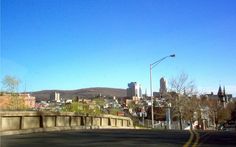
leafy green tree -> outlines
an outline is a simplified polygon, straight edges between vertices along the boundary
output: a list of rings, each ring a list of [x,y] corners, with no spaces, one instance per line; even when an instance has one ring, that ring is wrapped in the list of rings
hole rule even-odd
[[[83,113],[86,106],[85,105],[85,104],[78,102],[73,102],[70,104],[66,104],[66,105],[62,107],[62,111],[70,112],[74,112]]]
[[[116,115],[117,115],[118,112],[120,112],[120,109],[116,108],[110,108],[109,110],[109,114]]]
[[[62,111],[67,112],[75,112],[85,115],[89,114],[90,115],[98,115],[102,114],[102,113],[99,108],[98,106],[85,103],[81,102],[73,102],[70,104],[65,104],[67,105],[63,106]]]
[[[95,105],[97,105],[102,108],[102,106],[103,108],[105,104],[105,100],[101,98],[96,98],[92,100],[97,104]]]

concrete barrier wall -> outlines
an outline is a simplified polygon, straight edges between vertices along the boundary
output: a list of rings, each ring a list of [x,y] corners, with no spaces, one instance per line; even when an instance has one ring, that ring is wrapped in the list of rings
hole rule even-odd
[[[115,118],[111,118],[110,120],[111,124],[111,126],[116,126],[116,119]]]
[[[107,118],[102,118],[102,126],[110,126],[109,123],[109,119]]]
[[[129,125],[128,120],[123,120],[123,124],[124,126],[128,126]]]
[[[18,130],[41,129],[43,130],[55,128],[63,128],[67,129],[70,128],[70,129],[77,128],[85,127],[94,128],[131,128],[133,127],[133,123],[131,119],[127,117],[122,117],[110,115],[92,116],[86,116],[75,113],[56,113],[28,111],[0,111],[0,131],[2,132],[7,131]]]
[[[20,128],[20,124],[21,122],[20,117],[2,117],[1,126],[2,124],[2,130],[17,130],[22,128]]]
[[[25,129],[38,128],[40,127],[40,117],[29,117],[27,116],[22,118],[25,119],[21,122],[23,122],[23,128],[21,129]]]
[[[57,116],[56,119],[56,126],[60,126],[58,127],[63,126],[70,126],[70,117],[68,116]]]
[[[117,119],[117,126],[123,127],[121,126],[123,126],[122,121],[121,119]]]
[[[92,124],[92,117],[89,117],[89,116],[85,118],[86,122],[85,120],[85,125],[87,126],[91,126]]]
[[[45,126],[43,126],[47,128],[50,127],[55,127],[56,125],[56,116],[45,116],[44,119]]]
[[[101,126],[101,118],[99,117],[94,117],[93,120],[93,126]]]
[[[83,124],[81,122],[82,120],[80,116],[72,116],[71,119],[71,126],[80,126]]]

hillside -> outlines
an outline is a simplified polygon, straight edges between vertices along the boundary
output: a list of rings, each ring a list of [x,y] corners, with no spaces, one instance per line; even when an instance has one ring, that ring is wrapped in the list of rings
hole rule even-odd
[[[49,96],[55,92],[59,92],[61,97],[61,98],[66,99],[75,98],[77,96],[81,98],[92,98],[101,94],[103,96],[111,96],[122,97],[126,97],[126,91],[125,89],[107,88],[103,88],[98,87],[94,88],[89,88],[74,90],[47,90],[31,92],[31,95],[36,97],[36,99],[43,99],[47,100],[51,97]]]

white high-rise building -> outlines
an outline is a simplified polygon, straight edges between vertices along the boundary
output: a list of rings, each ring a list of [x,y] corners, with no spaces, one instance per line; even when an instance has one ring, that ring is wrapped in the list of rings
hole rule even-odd
[[[60,94],[60,93],[55,91],[55,93],[54,91],[51,95],[51,100],[55,101],[56,102],[60,102],[61,101]]]
[[[136,97],[134,98],[137,100],[138,100],[143,97],[142,96],[141,84],[139,84],[136,82],[132,82],[128,84],[127,93],[127,97],[132,98]]]
[[[160,80],[160,90],[159,91],[161,95],[168,93],[167,92],[167,81],[162,77]]]

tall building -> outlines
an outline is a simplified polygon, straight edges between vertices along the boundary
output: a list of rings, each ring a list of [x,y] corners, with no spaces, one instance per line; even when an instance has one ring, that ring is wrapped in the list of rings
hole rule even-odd
[[[167,84],[166,80],[162,77],[160,80],[160,90],[159,91],[161,95],[163,95],[167,93]]]
[[[127,93],[127,97],[132,98],[133,100],[134,96],[136,100],[138,100],[143,97],[142,96],[141,84],[139,84],[136,82],[132,82],[128,84]]]
[[[61,101],[60,94],[60,93],[55,91],[55,92],[52,93],[51,96],[50,96],[52,101],[59,102]]]

